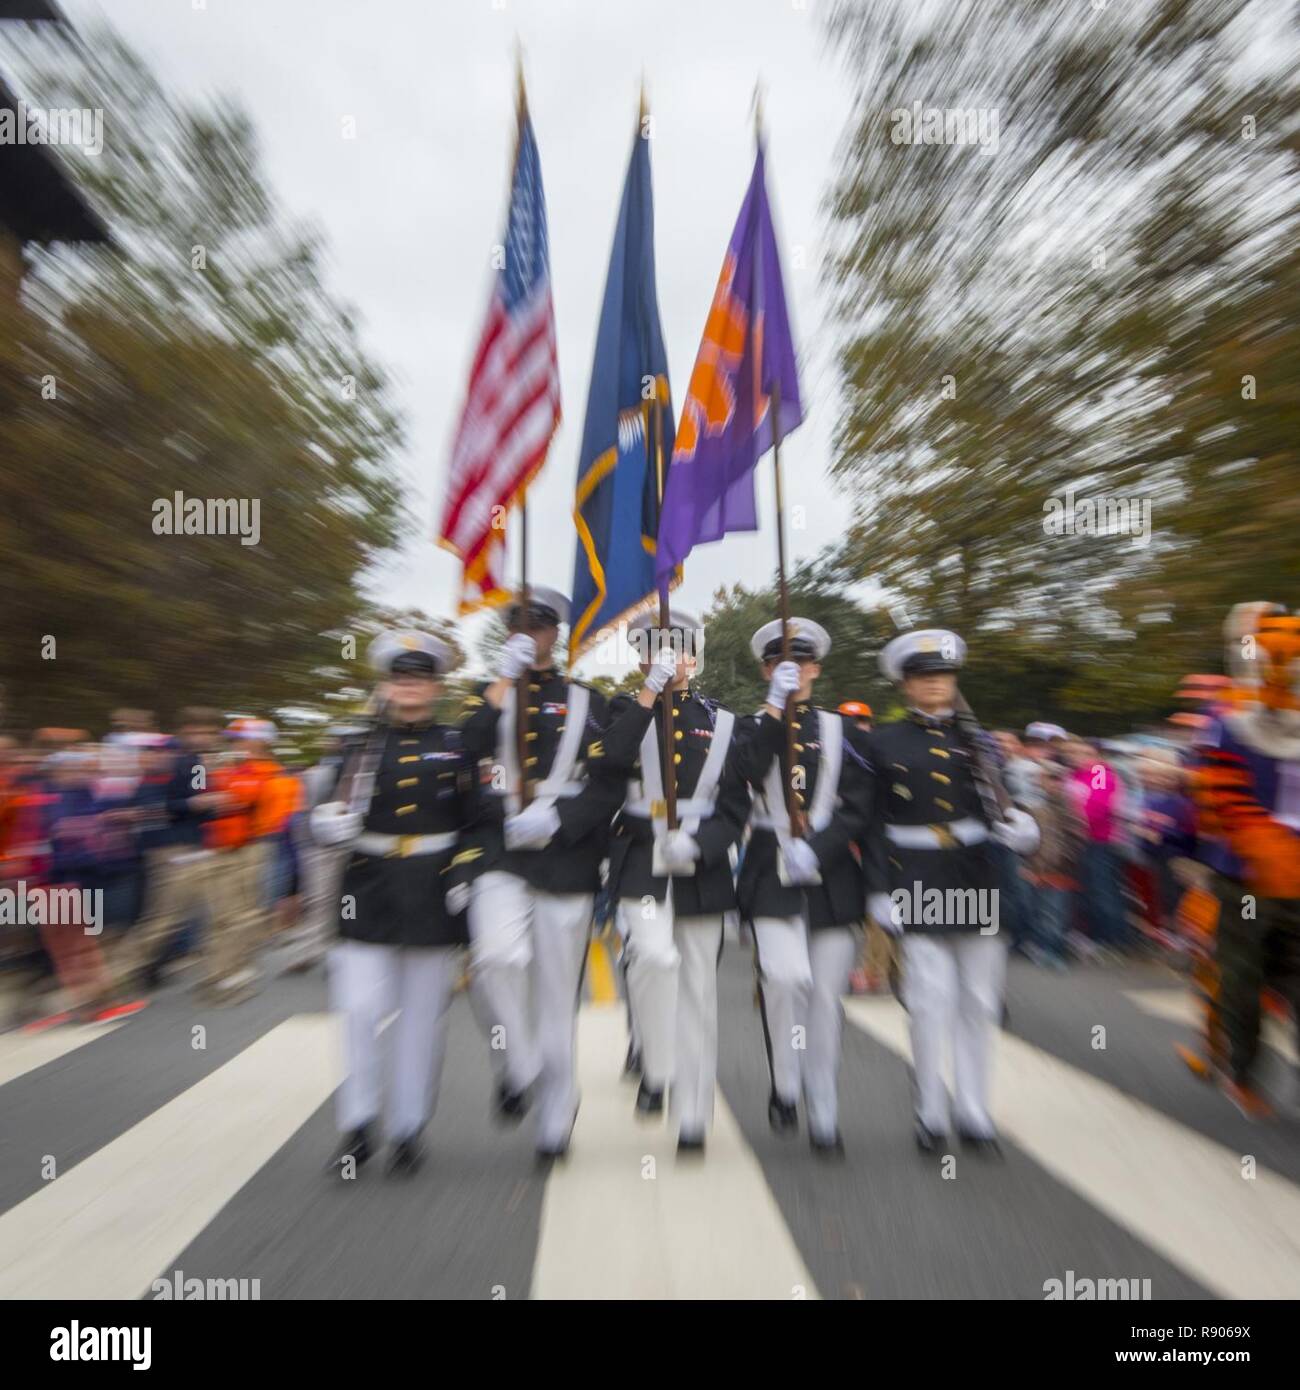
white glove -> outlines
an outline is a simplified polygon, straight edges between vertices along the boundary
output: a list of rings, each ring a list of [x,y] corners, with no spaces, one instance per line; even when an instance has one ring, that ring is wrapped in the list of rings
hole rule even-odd
[[[525,633],[515,633],[508,638],[500,653],[497,672],[498,679],[509,681],[517,680],[529,670],[536,658],[536,641]]]
[[[536,802],[506,819],[504,825],[505,846],[508,850],[531,849],[543,849],[560,829],[560,818],[555,806],[542,802]]]
[[[820,865],[816,854],[806,840],[790,838],[782,840],[780,847],[784,868],[784,881],[790,886],[813,886],[821,883]]]
[[[664,644],[660,648],[655,660],[645,678],[644,686],[656,695],[661,693],[676,677],[678,660],[677,655],[670,645]]]
[[[671,870],[679,868],[688,868],[700,859],[701,851],[697,841],[686,831],[681,828],[667,831],[660,845],[660,859]]]
[[[452,915],[458,915],[464,912],[469,905],[470,897],[470,887],[468,883],[460,882],[454,884],[445,891],[444,898],[444,904],[447,912]]]
[[[884,892],[871,893],[868,898],[868,911],[872,921],[891,936],[902,936],[903,928],[900,915],[895,908],[890,895]]]
[[[322,804],[311,811],[309,821],[312,838],[321,846],[337,846],[353,841],[361,834],[365,815],[359,811],[351,811],[345,802],[336,801]]]
[[[765,703],[783,711],[789,697],[799,689],[801,678],[798,664],[792,661],[783,661],[776,666],[771,677]]]
[[[1033,817],[1019,808],[1011,807],[1006,811],[1004,820],[992,823],[992,833],[997,841],[1018,855],[1032,854],[1038,847],[1040,839],[1039,827]]]

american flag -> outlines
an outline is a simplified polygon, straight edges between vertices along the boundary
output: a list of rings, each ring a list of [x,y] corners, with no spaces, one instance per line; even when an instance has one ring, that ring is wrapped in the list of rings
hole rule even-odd
[[[496,274],[487,316],[473,364],[466,400],[452,452],[446,505],[438,532],[438,543],[463,559],[461,612],[498,604],[510,597],[500,571],[505,531],[501,521],[541,467],[561,414],[555,326],[550,277],[546,214],[538,150],[527,110],[521,107],[520,130],[504,247],[504,262]]]

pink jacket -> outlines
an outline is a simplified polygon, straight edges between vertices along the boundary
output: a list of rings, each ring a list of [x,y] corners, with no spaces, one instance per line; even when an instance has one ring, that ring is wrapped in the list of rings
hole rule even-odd
[[[1111,843],[1122,839],[1121,803],[1123,792],[1117,774],[1108,764],[1098,762],[1074,772],[1071,779],[1071,788],[1080,812],[1086,824],[1088,839],[1095,843]]]

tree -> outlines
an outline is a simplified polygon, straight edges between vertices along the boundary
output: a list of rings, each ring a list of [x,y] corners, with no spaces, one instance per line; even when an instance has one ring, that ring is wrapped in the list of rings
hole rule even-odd
[[[906,0],[835,4],[828,30],[859,90],[827,208],[835,247],[828,264],[842,391],[834,470],[854,504],[854,523],[839,559],[850,576],[875,581],[919,622],[953,625],[972,641],[972,680],[998,689],[988,655],[1034,677],[1001,685],[1010,711],[1032,690],[1046,712],[1128,722],[1161,713],[1180,674],[1218,660],[1218,624],[1233,601],[1258,597],[1300,603],[1300,549],[1294,545],[1300,384],[1296,337],[1300,168],[1293,136],[1297,106],[1295,46],[1278,7],[1172,0],[1097,8],[1006,0],[966,7],[918,7]],[[1120,534],[1046,535],[1044,512],[1067,499],[1073,495],[1151,503],[1149,545]],[[978,112],[985,144],[955,143],[973,127],[948,113]],[[939,108],[941,143],[923,143],[937,128],[916,107]],[[1260,384],[1255,400],[1244,399],[1246,376]]]
[[[323,284],[318,239],[285,221],[263,179],[250,122],[234,107],[181,105],[111,31],[101,30],[74,49],[28,34],[10,58],[45,103],[109,111],[103,155],[67,163],[108,221],[115,244],[107,250],[46,249],[36,254],[22,302],[0,304],[0,530],[9,599],[0,609],[0,672],[9,723],[63,720],[98,725],[113,703],[149,704],[165,715],[188,701],[270,708],[317,695],[323,668],[338,657],[337,634],[364,616],[363,578],[374,561],[398,541],[401,490],[392,460],[402,438],[387,379],[360,344],[355,317]],[[181,499],[231,499],[258,525],[255,545],[231,534],[169,534],[158,529]]]

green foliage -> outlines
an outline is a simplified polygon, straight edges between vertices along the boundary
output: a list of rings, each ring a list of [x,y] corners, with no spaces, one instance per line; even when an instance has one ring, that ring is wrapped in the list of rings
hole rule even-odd
[[[1222,618],[1234,602],[1258,598],[1300,605],[1300,327],[1300,164],[1294,136],[1300,103],[1294,36],[1277,6],[1221,0],[1152,0],[1100,8],[1021,0],[927,8],[923,18],[913,0],[835,4],[828,28],[858,94],[827,205],[833,244],[829,265],[843,403],[833,468],[853,506],[853,524],[837,560],[850,577],[876,583],[915,623],[952,625],[971,642],[970,699],[995,722],[1054,716],[1086,732],[1123,727],[1165,713],[1179,676],[1218,667]],[[1153,535],[1145,547],[1125,536],[1045,535],[1045,506],[1072,486],[1078,496],[1150,500]],[[998,146],[895,143],[896,113],[917,101],[946,108],[992,108],[998,117]]]
[[[402,439],[387,379],[361,347],[353,314],[325,288],[316,238],[284,221],[263,181],[250,122],[232,107],[180,104],[111,32],[103,30],[74,47],[27,34],[9,60],[44,105],[101,108],[106,112],[103,155],[65,161],[111,226],[112,249],[56,248],[36,252],[21,300],[0,294],[0,550],[5,555],[6,601],[0,608],[0,670],[6,723],[67,722],[101,726],[108,707],[123,702],[169,712],[190,701],[262,709],[314,698],[339,651],[337,631],[354,628],[367,610],[360,583],[367,570],[398,538],[400,491],[392,459]],[[245,546],[233,535],[157,535],[155,502],[183,495],[259,502],[261,543]],[[56,641],[56,659],[41,659],[46,636]]]

